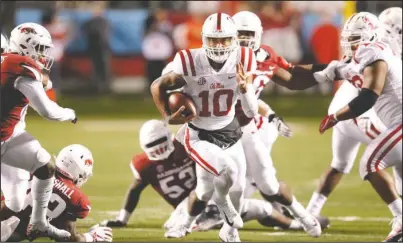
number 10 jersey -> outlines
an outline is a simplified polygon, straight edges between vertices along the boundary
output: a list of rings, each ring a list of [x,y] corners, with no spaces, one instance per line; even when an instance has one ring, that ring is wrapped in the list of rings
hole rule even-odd
[[[246,75],[256,72],[256,63],[255,56],[251,48],[240,47],[233,51],[222,67],[219,71],[214,70],[210,64],[206,52],[203,48],[186,50],[182,50],[177,53],[173,61],[173,72],[182,75],[186,82],[182,92],[189,94],[195,103],[197,115],[190,123],[199,128],[211,131],[221,129],[228,125],[234,119],[235,111],[235,104],[239,96],[239,90],[237,80],[237,64],[242,63]]]

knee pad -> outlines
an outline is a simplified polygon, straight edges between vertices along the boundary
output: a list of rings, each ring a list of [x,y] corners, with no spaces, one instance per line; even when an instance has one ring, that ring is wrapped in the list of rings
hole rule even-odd
[[[38,169],[42,167],[51,161],[52,157],[51,156],[45,149],[41,147],[41,148],[38,149],[36,156],[37,162],[33,167],[31,172],[34,172]],[[53,164],[52,165],[54,168]]]
[[[226,165],[223,170],[220,174],[220,176],[222,175],[226,177],[226,178],[232,185],[235,184],[235,183],[237,179],[238,169],[236,166],[232,166]]]
[[[9,209],[15,213],[18,213],[24,209],[25,199],[25,197],[22,198],[22,199],[16,195],[17,196],[12,196],[8,198],[5,199],[5,204],[7,207]]]
[[[353,163],[346,162],[342,162],[338,160],[332,160],[331,167],[336,170],[340,172],[341,173],[345,174],[349,174],[350,173],[353,166]]]

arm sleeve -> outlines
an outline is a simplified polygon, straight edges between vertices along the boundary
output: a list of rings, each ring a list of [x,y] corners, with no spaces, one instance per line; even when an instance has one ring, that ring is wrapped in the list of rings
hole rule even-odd
[[[19,90],[29,100],[31,107],[37,111],[41,116],[46,118],[50,120],[64,121],[71,120],[75,119],[75,114],[73,110],[64,108],[61,107],[54,102],[49,99],[42,85],[39,81],[31,79],[27,77],[19,77],[15,83],[15,88]]]
[[[258,103],[257,98],[255,94],[255,90],[253,85],[252,84],[248,84],[248,89],[246,93],[242,94],[241,92],[240,97],[240,98],[242,106],[242,109],[246,116],[250,118],[251,118],[258,114]]]

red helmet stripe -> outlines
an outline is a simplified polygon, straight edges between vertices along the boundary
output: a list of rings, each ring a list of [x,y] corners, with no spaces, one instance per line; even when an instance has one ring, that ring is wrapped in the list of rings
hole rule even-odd
[[[221,13],[218,13],[217,16],[217,31],[221,31]]]

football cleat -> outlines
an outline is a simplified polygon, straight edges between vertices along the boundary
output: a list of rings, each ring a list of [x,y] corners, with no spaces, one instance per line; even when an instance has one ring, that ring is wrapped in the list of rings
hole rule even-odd
[[[189,227],[188,229],[184,224],[181,224],[179,225],[169,229],[168,230],[164,235],[164,237],[169,238],[182,238],[186,236],[186,235],[190,233]]]
[[[222,204],[217,204],[217,208],[218,207],[221,214],[227,224],[232,227],[238,229],[243,227],[243,221],[241,217],[232,204],[231,201],[227,200]]]
[[[221,228],[219,232],[219,237],[221,241],[226,242],[241,242],[238,231],[237,229],[233,228],[226,224],[224,224]]]
[[[36,223],[29,223],[26,233],[29,241],[32,241],[39,237],[48,237],[57,241],[65,241],[69,239],[71,235],[70,233],[64,230],[57,229],[57,228],[52,225],[48,222],[42,223],[43,222],[38,222]]]
[[[402,240],[402,215],[395,217],[394,218],[391,222],[392,226],[392,230],[384,241],[385,242],[401,242]]]
[[[196,219],[194,224],[192,228],[192,231],[207,231],[211,229],[217,229],[221,228],[224,222],[224,221],[221,217],[218,207],[215,205],[208,205],[203,213],[200,214]]]
[[[297,220],[301,223],[304,230],[307,233],[311,236],[314,237],[318,237],[321,235],[322,229],[321,231],[321,226],[319,222],[315,217],[311,215],[307,215],[307,216],[299,218],[296,218],[296,221]]]

